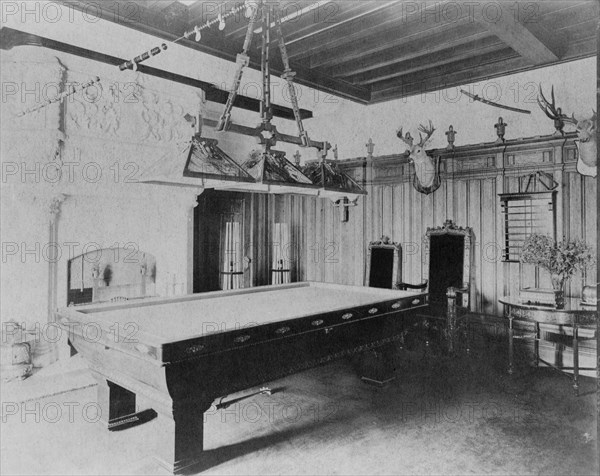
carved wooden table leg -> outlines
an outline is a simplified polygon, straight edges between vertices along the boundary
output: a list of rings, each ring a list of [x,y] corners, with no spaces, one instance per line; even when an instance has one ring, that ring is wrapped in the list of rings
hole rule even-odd
[[[393,360],[394,362],[395,345],[389,345],[367,351],[361,355],[361,379],[366,383],[382,387],[391,381],[395,379]]]
[[[108,428],[112,422],[124,416],[132,414],[136,412],[136,405],[135,394],[108,380],[104,376],[97,372],[92,370],[92,375],[98,381],[97,392],[97,398],[100,414],[100,421],[105,423]]]
[[[201,471],[200,464],[203,460],[203,424],[204,412],[209,409],[212,402],[190,401],[173,401],[171,413],[159,410],[157,428],[159,432],[159,444],[154,458],[164,467],[173,473],[177,473],[188,467],[198,465]]]

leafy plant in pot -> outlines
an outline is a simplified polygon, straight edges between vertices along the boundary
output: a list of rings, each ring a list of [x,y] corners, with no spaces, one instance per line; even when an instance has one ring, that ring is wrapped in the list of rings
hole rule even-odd
[[[546,270],[550,275],[556,298],[556,308],[564,308],[564,283],[571,278],[576,271],[584,269],[595,262],[595,257],[590,246],[584,240],[578,240],[557,242],[548,235],[532,234],[527,237],[521,250],[520,259],[522,263],[532,264]]]

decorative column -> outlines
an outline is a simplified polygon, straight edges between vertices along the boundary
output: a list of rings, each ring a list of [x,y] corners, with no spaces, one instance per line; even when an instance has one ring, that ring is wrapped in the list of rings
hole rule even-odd
[[[193,279],[194,257],[194,225],[198,226],[194,222],[194,210],[198,203],[198,197],[205,189],[194,189],[186,194],[184,204],[184,215],[187,222],[187,256],[186,285],[185,294],[193,294]]]
[[[163,249],[157,256],[157,276],[156,283],[157,294],[164,296],[170,296],[186,294],[191,294],[193,290],[194,246],[194,210],[198,203],[197,198],[205,189],[198,187],[192,187],[184,189],[175,189],[163,186],[155,188],[155,197],[161,196],[160,202],[166,213],[171,216],[169,223],[170,230],[176,234],[176,242],[172,243],[173,249]]]
[[[48,211],[49,213],[48,239],[49,247],[54,248],[54,256],[48,255],[48,298],[47,317],[49,323],[55,322],[55,312],[57,308],[57,300],[58,264],[58,260],[60,256],[58,249],[58,224],[62,203],[67,199],[67,195],[61,193],[51,198]]]

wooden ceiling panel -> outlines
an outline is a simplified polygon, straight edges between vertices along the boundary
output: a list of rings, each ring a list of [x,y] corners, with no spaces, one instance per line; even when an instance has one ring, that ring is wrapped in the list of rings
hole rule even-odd
[[[424,69],[395,78],[381,81],[373,84],[372,93],[384,93],[388,91],[407,86],[424,83],[434,80],[438,80],[440,88],[443,88],[446,80],[449,76],[459,71],[464,71],[467,73],[466,77],[474,77],[474,71],[496,64],[500,63],[520,57],[517,52],[506,46],[503,50],[481,55],[473,56],[466,60],[462,60],[457,62]]]
[[[390,79],[429,69],[437,66],[454,63],[455,64],[461,60],[465,60],[477,55],[485,55],[499,51],[506,48],[505,44],[495,37],[488,37],[460,45],[455,45],[437,52],[423,55],[416,58],[373,70],[350,77],[346,79],[355,84],[365,85],[369,84],[380,83]]]
[[[372,35],[380,34],[383,28],[392,26],[400,27],[403,20],[399,12],[397,2],[384,2],[385,7],[381,8],[374,12],[359,17],[351,21],[338,24],[331,28],[317,32],[303,41],[291,44],[289,54],[292,59],[309,56],[325,50],[341,47],[346,43],[362,38],[366,38]]]
[[[489,33],[477,24],[470,23],[457,26],[453,24],[442,25],[433,32],[424,37],[418,35],[399,38],[388,43],[379,43],[370,48],[351,51],[344,56],[340,56],[345,61],[337,66],[325,68],[325,72],[336,77],[347,77],[390,65],[395,64],[457,46],[489,37]]]
[[[464,84],[471,83],[478,80],[483,81],[499,76],[528,69],[529,65],[528,61],[509,49],[500,56],[498,61],[490,63],[482,63],[478,66],[473,66],[467,69],[460,70],[450,65],[434,72],[428,72],[428,74],[419,73],[408,78],[403,81],[396,81],[396,84],[388,84],[385,88],[372,90],[371,103],[386,101],[401,95],[407,96],[418,95]],[[475,60],[473,64],[478,65],[479,61]]]

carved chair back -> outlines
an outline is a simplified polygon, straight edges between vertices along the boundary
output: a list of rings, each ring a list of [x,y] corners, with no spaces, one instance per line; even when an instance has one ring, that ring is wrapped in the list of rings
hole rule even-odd
[[[456,305],[469,309],[469,304],[473,234],[471,227],[456,227],[451,220],[447,220],[442,227],[428,228],[424,238],[422,258],[423,279],[429,283],[428,290],[431,303],[446,303],[448,294],[449,288],[458,293]]]
[[[367,267],[365,281],[365,286],[384,288],[397,289],[402,275],[402,260],[401,245],[392,241],[384,235],[380,240],[369,243],[367,253]]]

